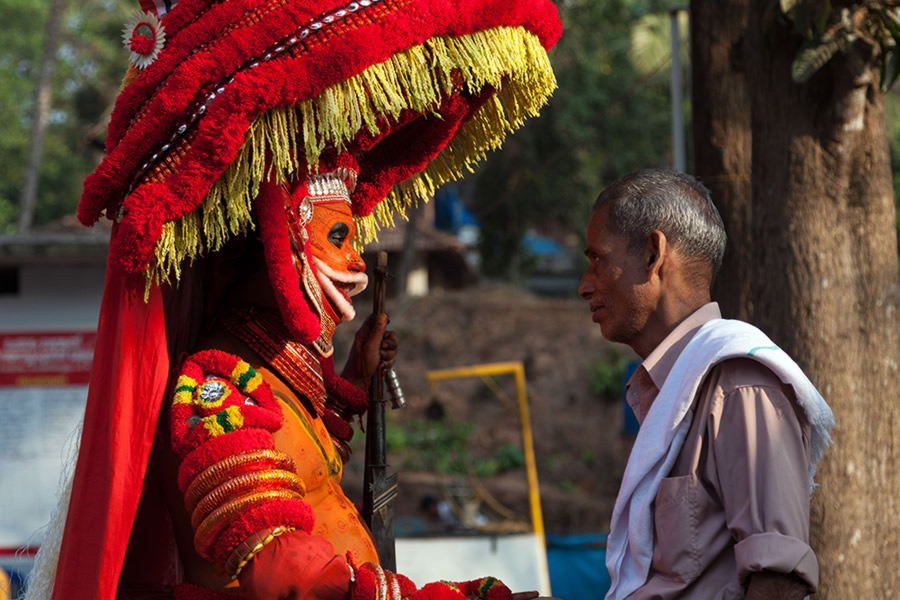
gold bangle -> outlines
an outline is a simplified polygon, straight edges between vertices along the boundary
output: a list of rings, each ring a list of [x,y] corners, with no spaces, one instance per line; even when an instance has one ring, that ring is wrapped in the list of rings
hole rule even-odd
[[[245,473],[223,483],[207,494],[197,505],[192,514],[192,528],[196,529],[209,514],[229,499],[239,496],[248,491],[260,488],[265,489],[278,489],[283,488],[297,490],[301,495],[305,495],[305,487],[301,479],[294,472],[278,470],[267,470]]]
[[[292,458],[284,452],[266,449],[261,449],[230,456],[208,467],[192,481],[185,493],[185,505],[189,512],[193,511],[196,503],[213,489],[233,476],[232,471],[237,468],[246,466],[256,462],[269,461],[271,467],[296,472],[296,466]]]
[[[254,557],[266,546],[279,536],[296,530],[292,527],[279,526],[274,528],[269,528],[256,533],[245,540],[232,552],[225,564],[225,573],[231,573],[231,581],[235,580],[250,561]]]
[[[285,499],[297,499],[302,498],[298,492],[291,490],[275,489],[249,494],[230,501],[217,509],[204,520],[196,530],[194,538],[195,549],[203,556],[209,558],[210,552],[217,538],[224,528],[242,512],[250,506],[269,501]]]

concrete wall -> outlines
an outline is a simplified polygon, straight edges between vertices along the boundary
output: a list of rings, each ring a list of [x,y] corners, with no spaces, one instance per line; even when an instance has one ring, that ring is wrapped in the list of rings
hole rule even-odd
[[[92,331],[96,329],[106,267],[102,264],[57,266],[45,265],[19,265],[19,289],[17,294],[0,294],[0,329],[2,333],[55,331]]]

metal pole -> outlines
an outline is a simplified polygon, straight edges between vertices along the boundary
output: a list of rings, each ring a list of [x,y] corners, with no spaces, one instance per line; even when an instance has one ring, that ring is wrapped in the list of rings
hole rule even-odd
[[[525,461],[527,479],[529,486],[529,500],[533,529],[543,540],[544,528],[542,512],[540,501],[540,493],[530,416],[527,398],[526,382],[523,364],[519,361],[509,362],[491,363],[455,368],[428,371],[425,376],[431,386],[432,394],[436,394],[436,383],[442,380],[472,377],[483,377],[497,375],[511,374],[515,376],[518,409],[523,438],[523,450]]]
[[[529,500],[533,529],[542,546],[546,547],[544,526],[540,498],[540,493],[527,393],[524,365],[520,362],[491,363],[464,367],[427,371],[426,376],[434,395],[437,382],[449,379],[472,377],[487,377],[495,375],[511,374],[515,377],[517,401],[520,423],[522,430],[523,449],[529,492]],[[541,570],[539,574],[543,595],[550,595],[549,568],[547,564],[546,552],[540,552]]]
[[[681,45],[680,29],[678,19],[680,10],[671,10],[670,15],[671,37],[671,94],[673,155],[674,169],[682,172],[686,171],[685,148],[683,114],[683,98],[682,67],[680,51]]]

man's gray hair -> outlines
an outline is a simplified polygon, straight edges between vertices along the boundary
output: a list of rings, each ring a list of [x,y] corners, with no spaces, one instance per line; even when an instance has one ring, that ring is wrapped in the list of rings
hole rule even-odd
[[[601,192],[592,210],[609,207],[607,225],[611,232],[622,235],[627,239],[629,252],[639,252],[645,245],[652,230],[661,230],[672,245],[690,261],[703,262],[711,268],[710,279],[714,278],[721,265],[726,245],[726,235],[721,217],[712,201],[710,191],[692,176],[670,169],[642,169],[621,178]]]

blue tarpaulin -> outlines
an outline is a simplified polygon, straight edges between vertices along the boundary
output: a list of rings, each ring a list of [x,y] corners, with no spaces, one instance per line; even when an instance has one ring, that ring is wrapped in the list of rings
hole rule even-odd
[[[590,533],[566,536],[549,534],[545,536],[551,587],[553,596],[567,600],[601,600],[609,589],[611,582],[605,563],[607,533]]]

